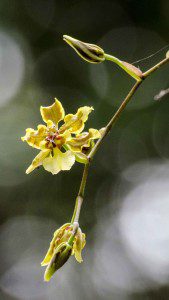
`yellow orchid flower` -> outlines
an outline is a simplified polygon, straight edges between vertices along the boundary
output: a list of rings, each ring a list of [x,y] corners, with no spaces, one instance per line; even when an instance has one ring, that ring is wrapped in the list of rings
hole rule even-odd
[[[60,268],[64,265],[71,255],[74,255],[77,261],[80,263],[83,261],[82,258],[81,253],[86,243],[85,238],[85,234],[81,232],[83,231],[78,227],[77,231],[73,239],[73,242],[69,243],[73,233],[73,224],[69,223],[66,223],[57,230],[55,232],[49,248],[45,257],[41,264],[43,266],[47,266],[44,276],[44,281],[49,281],[54,273]]]
[[[85,155],[87,153],[86,149],[90,150],[93,140],[102,137],[99,131],[95,129],[89,129],[89,132],[82,132],[89,115],[93,109],[92,107],[85,106],[78,109],[76,114],[69,114],[65,116],[65,112],[60,101],[55,98],[55,102],[51,106],[45,107],[41,107],[40,111],[42,118],[46,125],[38,125],[37,130],[30,128],[26,129],[26,133],[24,137],[22,137],[22,141],[26,141],[30,146],[40,150],[40,152],[34,159],[31,164],[26,171],[27,175],[31,172],[36,168],[42,165],[45,169],[53,174],[56,174],[62,170],[70,170],[75,162],[75,160],[84,163],[86,162],[87,158]],[[63,123],[60,127],[58,126],[60,121],[63,121]]]

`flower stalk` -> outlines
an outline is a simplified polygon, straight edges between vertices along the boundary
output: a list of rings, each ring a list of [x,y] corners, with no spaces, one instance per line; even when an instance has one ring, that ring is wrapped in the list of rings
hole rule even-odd
[[[107,54],[105,54],[105,59],[113,62],[116,64],[132,77],[137,81],[141,81],[142,75],[142,74],[141,70],[137,68],[131,64],[130,64],[126,62],[122,61],[114,56]]]
[[[78,219],[79,221],[80,212],[82,205],[85,190],[87,175],[88,177],[89,166],[96,153],[102,144],[105,138],[111,130],[113,126],[120,116],[124,110],[127,105],[130,101],[134,95],[145,79],[158,69],[165,64],[169,62],[169,56],[167,56],[167,57],[151,68],[142,74],[142,78],[136,82],[127,95],[123,101],[118,109],[110,120],[105,127],[105,128],[100,139],[99,138],[95,145],[92,149],[88,156],[88,160],[89,162],[88,164],[84,166],[84,169],[82,178],[80,186],[79,193],[82,193],[80,198],[77,197],[74,211],[72,219],[75,220],[77,214]]]
[[[105,138],[112,128],[115,123],[118,119],[123,111],[127,105],[138,88],[141,85],[142,81],[142,80],[138,81],[137,81],[128,94],[116,112],[106,126],[101,138],[97,141],[95,145],[91,151],[88,157],[89,161],[91,161],[102,143],[104,138]]]
[[[78,195],[75,202],[75,206],[72,218],[71,223],[78,222],[79,220],[81,208],[83,201],[84,195],[86,184],[87,179],[89,170],[90,163],[87,163],[84,167],[82,179],[81,181],[79,190]]]
[[[102,143],[104,138],[105,138],[112,128],[112,127],[118,119],[125,108],[130,101],[133,96],[139,87],[145,79],[158,69],[163,65],[169,62],[169,57],[166,57],[165,59],[161,61],[153,67],[151,68],[147,71],[143,73],[142,78],[139,82],[138,80],[129,92],[116,112],[106,126],[101,138],[97,141],[95,145],[91,151],[88,157],[89,161],[91,161]]]

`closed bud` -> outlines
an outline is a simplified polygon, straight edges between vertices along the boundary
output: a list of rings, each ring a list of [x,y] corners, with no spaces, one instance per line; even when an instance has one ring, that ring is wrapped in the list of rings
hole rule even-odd
[[[47,267],[44,275],[44,279],[45,281],[49,281],[55,272],[63,266],[67,261],[71,255],[72,251],[72,246],[71,246],[67,243],[63,242],[57,247],[51,260]]]
[[[63,36],[64,41],[65,41],[76,51],[79,56],[85,60],[90,63],[99,63],[104,61],[105,60],[104,53],[103,49],[96,45],[82,42],[83,41],[78,40],[66,35]]]

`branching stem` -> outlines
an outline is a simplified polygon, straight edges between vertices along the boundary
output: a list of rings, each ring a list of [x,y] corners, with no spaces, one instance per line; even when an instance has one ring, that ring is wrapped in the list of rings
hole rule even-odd
[[[154,66],[144,73],[143,74],[139,81],[136,81],[136,82],[123,101],[120,106],[106,126],[101,138],[99,139],[93,148],[88,156],[88,161],[90,161],[86,164],[85,164],[82,178],[80,186],[78,195],[76,199],[74,211],[73,216],[71,222],[78,222],[80,215],[81,208],[84,196],[84,192],[85,190],[88,173],[90,164],[97,151],[103,142],[104,139],[110,131],[111,131],[112,127],[118,119],[128,103],[129,103],[131,99],[139,87],[148,76],[150,75],[163,65],[169,62],[169,57],[167,57]]]

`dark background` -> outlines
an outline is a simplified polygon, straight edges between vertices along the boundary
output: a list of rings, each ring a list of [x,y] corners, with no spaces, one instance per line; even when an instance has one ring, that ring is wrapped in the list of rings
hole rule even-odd
[[[169,0],[87,1],[1,0],[0,5],[0,221],[1,266],[0,279],[0,299],[46,300],[105,299],[132,300],[169,299],[169,119],[169,95],[164,96],[159,102],[153,99],[161,90],[169,87],[169,69],[167,65],[152,75],[141,87],[100,149],[91,166],[85,198],[80,220],[80,226],[87,236],[87,243],[83,253],[84,262],[80,265],[72,258],[53,278],[50,283],[43,283],[43,269],[40,265],[53,233],[58,227],[70,220],[81,177],[83,166],[77,163],[69,172],[63,172],[53,176],[41,168],[28,175],[24,175],[26,169],[37,152],[20,141],[27,127],[34,127],[41,122],[39,110],[40,105],[50,105],[55,97],[61,100],[67,113],[74,113],[79,106],[92,105],[95,109],[90,116],[87,127],[99,128],[103,127],[115,111],[135,81],[109,61],[95,66],[81,60],[70,47],[63,42],[62,35],[67,34],[87,42],[98,44],[107,52],[128,62],[132,62],[155,52],[169,43]],[[136,64],[144,71],[165,57],[166,50],[149,59]]]

